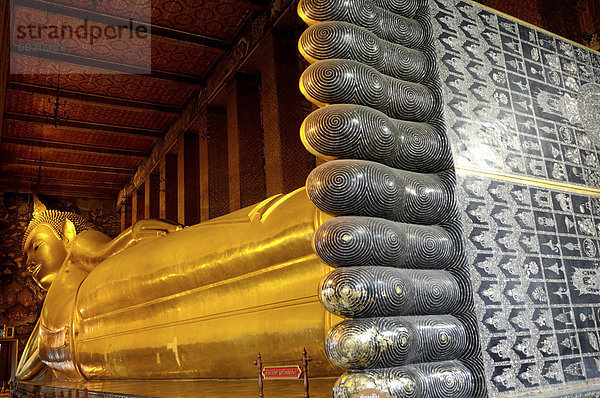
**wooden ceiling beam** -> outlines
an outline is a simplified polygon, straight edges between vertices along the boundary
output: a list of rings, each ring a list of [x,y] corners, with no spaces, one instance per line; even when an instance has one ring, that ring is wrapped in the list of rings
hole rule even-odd
[[[110,105],[112,107],[129,108],[164,113],[173,116],[178,116],[182,113],[178,107],[169,105],[119,98],[74,91],[61,88],[60,93],[61,98],[70,99],[87,102]],[[7,87],[10,90],[15,90],[35,94],[54,96],[56,95],[56,88],[20,82],[10,81]]]
[[[129,26],[130,22],[135,26],[143,25],[147,27],[151,35],[179,41],[187,43],[211,48],[216,51],[225,54],[230,52],[232,47],[228,41],[187,31],[180,30],[161,25],[157,25],[138,20],[125,18],[113,15],[97,12],[63,4],[59,4],[52,1],[36,0],[19,0],[18,4],[30,8],[38,10],[72,17],[98,23],[116,26]],[[241,0],[240,2],[247,5],[247,8],[262,8],[267,2],[263,0]]]
[[[91,68],[101,69],[116,73],[131,74],[156,79],[174,82],[184,83],[195,86],[201,87],[205,87],[205,80],[198,76],[194,75],[163,71],[159,70],[124,64],[110,61],[70,54],[61,53],[38,49],[34,52],[21,49],[17,46],[12,46],[11,53],[30,56],[53,61],[70,63]]]
[[[162,137],[163,132],[159,130],[154,130],[105,124],[73,120],[60,120],[56,125],[63,127],[68,127],[87,130],[113,133],[131,135],[154,137]],[[52,124],[53,120],[51,117],[12,112],[7,112],[3,115],[5,120],[13,120],[41,124]]]
[[[139,158],[144,158],[147,154],[146,152],[142,151],[117,148],[103,147],[91,145],[68,143],[38,139],[5,136],[2,144],[8,144],[20,146],[54,149],[72,152],[80,152],[101,154],[115,156],[121,156]]]
[[[41,185],[35,187],[35,193],[61,197],[74,197],[96,199],[114,199],[114,189],[108,189],[98,188],[97,184],[94,186],[77,186],[55,185],[39,184]],[[5,181],[4,178],[0,178],[0,192],[23,193],[34,193],[32,189],[32,183],[25,181]]]
[[[59,178],[54,178],[44,177],[42,174],[41,181],[45,184],[51,186],[56,186],[56,185],[68,187],[76,187],[103,188],[117,190],[120,188],[120,184],[112,182],[82,180],[78,180]],[[12,174],[14,175],[0,177],[0,181],[9,182],[17,184],[20,183],[28,183],[36,186],[36,179],[35,175],[28,175]]]
[[[123,168],[111,166],[86,165],[82,164],[74,164],[62,162],[47,161],[43,160],[41,163],[42,168],[53,169],[68,171],[73,171],[92,172],[100,174],[125,175],[130,175],[134,173],[136,169]],[[34,168],[38,168],[40,165],[40,161],[29,159],[5,158],[0,159],[0,164],[20,166],[25,166]]]

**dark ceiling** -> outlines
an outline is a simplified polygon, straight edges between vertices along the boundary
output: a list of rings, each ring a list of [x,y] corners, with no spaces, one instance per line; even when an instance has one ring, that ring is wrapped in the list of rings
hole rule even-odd
[[[0,189],[21,192],[35,192],[68,196],[115,198],[120,189],[130,180],[141,160],[147,158],[156,140],[161,138],[180,115],[187,101],[201,90],[217,62],[230,53],[240,31],[265,6],[263,0],[152,0],[150,10],[135,9],[133,0],[17,0],[12,13],[11,29],[20,24],[25,26],[32,21],[44,20],[51,24],[79,23],[83,20],[106,24],[123,25],[131,19],[149,26],[151,33],[151,48],[137,47],[123,40],[121,51],[107,51],[107,43],[100,40],[93,45],[77,46],[69,42],[59,52],[52,48],[27,51],[13,45],[10,54],[10,72],[7,85],[0,154]],[[149,60],[150,71],[137,65],[144,57]],[[58,117],[54,117],[57,86],[59,95]]]

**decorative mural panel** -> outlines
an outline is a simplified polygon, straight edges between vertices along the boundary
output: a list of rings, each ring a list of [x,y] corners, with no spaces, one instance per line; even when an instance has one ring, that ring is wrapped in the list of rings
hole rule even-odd
[[[446,118],[454,146],[456,167],[492,171],[573,184],[600,187],[600,171],[598,167],[598,152],[594,142],[600,119],[600,109],[597,105],[600,92],[600,55],[530,27],[500,16],[469,2],[446,2],[437,4],[435,27],[439,39],[437,43],[442,79],[447,100]],[[595,128],[596,134],[589,134]]]
[[[480,334],[489,392],[492,396],[535,388],[545,388],[600,377],[600,348],[599,344],[600,306],[600,271],[598,267],[598,231],[600,212],[600,198],[466,174],[459,174],[459,183],[464,225],[474,290],[477,316],[480,322]]]
[[[544,396],[570,395],[592,390],[600,374],[600,271],[599,267],[600,203],[599,135],[600,117],[600,54],[465,1],[443,0],[432,2],[437,50],[445,99],[445,116],[457,171],[459,201],[466,240],[466,251],[471,272],[488,396],[509,396],[518,393],[538,391]]]

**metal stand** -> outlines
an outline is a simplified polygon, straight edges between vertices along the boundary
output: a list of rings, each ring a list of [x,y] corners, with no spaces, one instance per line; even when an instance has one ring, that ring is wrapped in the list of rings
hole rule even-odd
[[[264,398],[263,385],[263,364],[268,363],[298,363],[298,360],[265,361],[262,361],[262,357],[259,351],[257,358],[253,363],[258,367],[258,376],[259,398]],[[301,361],[302,365],[301,370],[303,375],[304,393],[304,398],[310,398],[309,393],[308,365],[308,364],[312,359],[307,353],[306,349],[304,347]]]
[[[309,391],[308,370],[308,362],[312,361],[312,358],[308,356],[305,348],[303,349],[302,360],[302,365],[303,377],[305,394],[305,398],[309,398]]]
[[[262,365],[262,361],[260,352],[259,351],[257,358],[257,360],[253,362],[258,368],[258,376],[259,394],[259,398],[263,398],[264,397],[263,390],[263,382]]]

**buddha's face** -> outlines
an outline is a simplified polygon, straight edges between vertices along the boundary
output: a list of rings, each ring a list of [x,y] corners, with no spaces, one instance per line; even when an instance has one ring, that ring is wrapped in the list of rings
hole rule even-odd
[[[25,244],[25,254],[27,258],[26,264],[34,279],[39,286],[44,290],[48,290],[65,260],[67,253],[64,240],[57,235],[52,228],[46,225],[39,225],[31,231]]]

